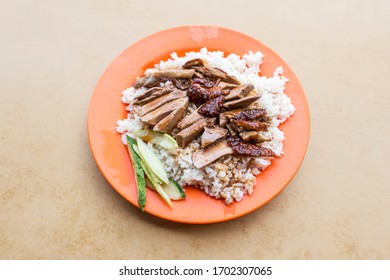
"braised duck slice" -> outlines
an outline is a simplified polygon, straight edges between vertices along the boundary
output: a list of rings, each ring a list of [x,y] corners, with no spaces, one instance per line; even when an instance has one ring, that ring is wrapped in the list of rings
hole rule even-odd
[[[175,78],[182,78],[191,79],[195,72],[195,70],[191,69],[170,69],[166,70],[163,70],[150,74],[158,77]]]
[[[188,79],[182,78],[178,78],[176,79],[172,79],[172,82],[176,88],[183,90],[189,89],[188,88],[190,84],[190,80]]]
[[[197,109],[180,121],[177,126],[179,129],[183,129],[193,124],[203,118],[205,117],[201,115],[198,112],[199,109]]]
[[[138,97],[134,103],[136,105],[144,105],[150,102],[159,97],[169,93],[173,91],[175,89],[172,84],[168,83],[169,84],[165,84],[163,88],[159,87],[155,87],[150,89],[150,90],[155,89],[159,89],[161,90],[157,90],[151,91],[151,93],[146,96],[145,96],[144,96],[146,92],[148,92],[149,90],[144,93],[143,95],[144,97],[141,99]]]
[[[136,79],[134,86],[136,88],[143,87],[141,86],[148,87],[152,86],[158,83],[163,78],[172,78],[170,79],[179,78],[183,78],[190,79],[194,75],[195,71],[194,69],[169,69],[167,70],[162,70],[154,72],[153,73],[142,76]]]
[[[214,127],[205,127],[204,131],[201,137],[201,147],[203,148],[223,138],[227,135],[228,131],[227,129],[221,128],[216,126]]]
[[[233,119],[238,120],[244,120],[248,121],[253,120],[261,120],[265,119],[266,113],[267,115],[266,109],[262,108],[257,108],[259,109],[254,109],[242,110],[240,113],[233,117]]]
[[[231,110],[234,109],[243,108],[248,106],[259,99],[261,95],[259,94],[248,94],[246,97],[239,99],[234,100],[224,103],[224,107],[227,109]]]
[[[239,135],[243,141],[252,143],[256,143],[258,140],[259,133],[256,131],[242,131],[244,132],[240,132]]]
[[[204,149],[203,149],[196,151],[193,155],[193,164],[194,164],[196,168],[200,169],[204,167],[222,157],[228,155],[233,154],[233,149],[228,145],[227,141],[223,140],[221,141],[220,141],[214,145],[209,146]]]
[[[176,140],[179,146],[183,148],[185,147],[191,142],[202,134],[206,126],[215,124],[215,119],[202,118],[200,120],[184,129],[177,134],[176,135]]]
[[[212,67],[209,66],[204,63],[202,59],[198,58],[187,61],[183,66],[184,69],[193,69],[197,72],[202,74],[213,79],[220,80],[228,83],[233,84],[239,85],[241,83],[233,76],[229,75],[224,71],[218,68]]]
[[[185,69],[190,69],[194,67],[195,66],[202,66],[204,65],[203,60],[199,58],[194,58],[196,59],[188,60],[182,67]]]
[[[229,83],[225,82],[221,82],[217,85],[220,86],[222,90],[231,90],[239,86],[236,84]]]
[[[162,89],[162,87],[152,87],[147,90],[142,94],[135,98],[137,99],[134,100],[139,101],[151,95],[155,92],[163,90]]]
[[[271,149],[263,147],[259,147],[259,146],[242,141],[239,137],[235,136],[230,136],[232,137],[228,137],[227,142],[229,146],[233,149],[234,153],[234,155],[242,156],[261,157],[270,158],[275,157],[275,154]]]
[[[230,101],[235,99],[242,98],[246,96],[252,91],[254,90],[254,86],[251,84],[243,84],[245,85],[241,85],[231,90],[230,92],[225,98],[226,101]]]
[[[171,133],[172,131],[175,127],[177,123],[183,116],[188,106],[188,101],[186,107],[180,107],[168,115],[159,122],[153,127],[153,130],[158,131],[164,133]]]
[[[269,141],[272,139],[268,137],[263,135],[262,132],[259,132],[258,134],[257,143],[261,143],[264,142]]]
[[[188,97],[184,97],[186,98],[180,98],[165,104],[161,107],[158,108],[141,117],[141,121],[146,122],[152,125],[156,125],[159,122],[165,117],[175,110],[176,110],[181,107],[187,107],[188,105]]]
[[[213,79],[219,79],[223,81],[226,81],[227,73],[222,70],[218,68],[208,67],[210,66],[205,66],[205,71],[204,75]]]
[[[228,74],[227,74],[225,82],[226,81],[227,83],[239,85],[240,83],[240,81],[235,77]]]
[[[227,124],[226,127],[231,135],[233,136],[237,135],[238,132],[236,130],[232,124]]]
[[[149,87],[147,88],[153,87],[159,84],[161,80],[158,76],[150,75],[143,75],[145,76],[138,77],[135,82],[134,84],[134,88],[139,89],[137,88],[144,87]]]
[[[241,83],[233,76],[229,75],[224,71],[221,69],[213,67],[205,66],[204,65],[205,71],[204,75],[210,77],[214,79],[219,79],[224,82],[228,82],[227,83],[239,85]]]
[[[231,119],[231,124],[239,131],[264,131],[268,130],[269,124],[264,122],[255,121],[251,121],[239,120]]]
[[[157,98],[143,106],[140,111],[141,111],[140,115],[142,116],[158,108],[167,103],[176,99],[182,98],[186,97],[186,92],[179,90],[174,90],[168,94],[162,96]]]
[[[219,114],[219,124],[222,128],[223,127],[230,121],[228,120],[234,117],[239,114],[239,113],[243,111],[240,109],[236,109],[234,110],[226,111],[222,113]]]
[[[204,73],[205,75],[206,69],[204,66],[194,66],[190,68],[193,69],[196,71],[194,75],[194,76],[199,77],[203,77]]]

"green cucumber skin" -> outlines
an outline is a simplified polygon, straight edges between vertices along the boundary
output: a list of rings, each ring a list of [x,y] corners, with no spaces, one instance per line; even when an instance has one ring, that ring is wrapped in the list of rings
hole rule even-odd
[[[176,181],[170,180],[170,184],[174,184],[178,190],[180,194],[180,196],[182,199],[186,198],[186,195],[183,189]]]
[[[150,142],[160,146],[161,147],[167,150],[172,150],[177,148],[178,146],[176,141],[172,138],[174,142],[170,139],[164,134],[159,134],[161,135],[158,135],[150,141]]]
[[[163,165],[158,158],[154,153],[154,151],[150,149],[147,145],[142,139],[137,137],[136,139],[137,143],[137,146],[140,151],[140,156],[143,161],[150,171],[152,171],[154,175],[156,175],[159,179],[165,183],[169,182],[168,176],[165,170]]]
[[[132,145],[136,143],[134,139],[127,135],[127,143],[129,155],[130,155],[134,171],[136,180],[137,190],[138,205],[139,205],[141,210],[144,211],[146,204],[146,184],[145,179],[144,172],[141,165],[141,159],[137,153],[135,151],[132,146]]]
[[[166,203],[168,206],[172,208],[172,204],[170,198],[166,192],[165,192],[161,186],[162,185],[159,185],[155,186],[156,190]]]
[[[182,200],[186,198],[186,195],[182,187],[176,182],[172,180],[170,180],[170,183],[171,187],[166,184],[162,184],[161,187],[170,198],[172,200]],[[146,182],[146,187],[150,189],[155,192],[157,192],[156,188],[154,186],[147,176],[145,180]],[[168,189],[174,189],[174,194],[171,193],[173,192],[166,189],[170,188]]]
[[[156,179],[159,180],[158,179],[154,173],[150,171],[145,163],[141,158],[140,160],[140,164],[147,177],[151,183],[155,191],[161,196],[168,206],[172,207],[172,202],[171,204],[170,198],[161,187],[160,183],[157,182]]]
[[[156,192],[156,190],[152,183],[151,182],[147,176],[145,182],[146,180],[146,187],[150,189],[155,192]]]
[[[149,180],[152,184],[153,187],[156,187],[156,185],[159,185],[163,183],[157,177],[148,167],[142,159],[142,157],[140,160],[140,164],[142,168],[145,173],[147,178],[149,178]]]
[[[161,186],[164,190],[172,200],[181,200],[186,198],[186,196],[183,190],[180,185],[176,182],[172,180],[169,180],[169,184],[165,184]]]
[[[159,132],[158,132],[151,130],[138,130],[133,132],[133,135],[142,139],[147,142],[149,142],[158,145],[163,148],[167,150],[173,150],[179,147],[175,139],[170,136],[170,135]]]

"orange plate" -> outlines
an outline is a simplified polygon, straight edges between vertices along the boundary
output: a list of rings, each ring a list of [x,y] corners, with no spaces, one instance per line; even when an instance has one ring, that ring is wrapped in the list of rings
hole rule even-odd
[[[115,190],[131,203],[137,206],[136,188],[133,171],[126,147],[121,142],[121,137],[116,131],[116,121],[126,117],[125,105],[121,101],[121,92],[131,86],[137,77],[143,74],[145,70],[161,60],[167,60],[171,52],[176,52],[180,57],[189,51],[199,51],[200,47],[207,47],[210,51],[217,50],[223,51],[226,55],[232,53],[242,55],[249,51],[261,51],[264,55],[264,61],[261,67],[261,75],[271,76],[277,66],[283,66],[284,74],[290,80],[286,86],[286,94],[291,98],[296,110],[295,114],[280,127],[285,132],[284,155],[280,158],[274,159],[269,167],[257,177],[255,190],[251,196],[245,196],[241,202],[226,206],[223,201],[211,198],[198,189],[191,187],[186,188],[187,199],[180,201],[174,201],[172,209],[168,207],[158,195],[152,191],[147,190],[147,201],[145,211],[161,218],[178,222],[196,224],[214,223],[233,219],[247,214],[264,205],[273,198],[286,186],[296,173],[304,157],[308,144],[310,131],[309,108],[303,90],[297,78],[287,64],[274,52],[263,44],[248,36],[225,28],[205,26],[185,26],[162,31],[145,38],[129,47],[113,61],[98,82],[91,99],[88,116],[88,130],[90,146],[94,157],[102,173]]]

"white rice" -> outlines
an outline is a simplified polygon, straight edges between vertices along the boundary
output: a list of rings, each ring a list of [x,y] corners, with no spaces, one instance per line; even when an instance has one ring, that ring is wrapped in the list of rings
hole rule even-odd
[[[263,54],[258,51],[254,53],[250,51],[241,57],[232,53],[225,57],[223,52],[217,51],[212,52],[203,47],[199,52],[189,52],[181,58],[175,53],[171,53],[171,58],[156,65],[152,68],[145,71],[146,74],[159,70],[180,68],[187,61],[199,57],[213,67],[217,67],[234,76],[242,83],[249,83],[253,84],[257,92],[262,94],[259,100],[260,105],[267,110],[268,115],[271,119],[271,126],[263,135],[272,139],[268,142],[263,142],[262,146],[272,149],[277,156],[281,156],[283,152],[284,133],[277,127],[294,113],[295,109],[289,97],[284,93],[285,84],[289,80],[284,77],[282,67],[277,67],[272,77],[259,76],[261,64],[263,60]],[[200,170],[193,165],[192,154],[200,148],[200,144],[195,140],[184,149],[179,148],[174,155],[157,146],[148,143],[163,163],[170,178],[176,181],[183,187],[190,185],[203,189],[210,196],[223,199],[227,206],[234,201],[238,202],[247,194],[251,195],[254,189],[256,176],[272,163],[268,159],[231,156],[226,156]],[[129,105],[125,108],[128,112],[127,119],[117,121],[117,131],[122,135],[122,141],[126,146],[126,134],[130,135],[133,131],[147,127],[147,124],[143,124],[132,106],[135,98],[144,92],[142,88],[137,90],[132,87],[123,91],[122,102]]]

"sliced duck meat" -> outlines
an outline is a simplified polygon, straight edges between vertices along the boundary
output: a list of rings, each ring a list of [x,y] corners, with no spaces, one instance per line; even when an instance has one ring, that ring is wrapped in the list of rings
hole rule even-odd
[[[213,126],[215,127],[205,127],[204,131],[201,137],[201,147],[203,148],[223,138],[227,135],[228,131],[229,130],[225,129],[219,127]]]
[[[193,164],[194,164],[196,168],[200,169],[206,166],[220,158],[224,156],[229,155],[234,153],[233,149],[228,145],[227,141],[223,140],[215,144],[199,150],[193,154]]]
[[[143,105],[148,103],[159,97],[169,93],[175,89],[171,83],[166,83],[163,88],[157,87],[152,88],[150,89],[159,88],[162,90],[157,90],[151,91],[151,93],[147,96],[146,96],[141,99],[138,97],[136,101],[133,103],[136,105]]]
[[[204,66],[203,60],[198,58],[196,58],[191,60],[190,60],[185,63],[182,67],[185,69],[189,69],[194,67],[195,66]]]
[[[239,85],[240,83],[240,81],[235,77],[231,75],[226,74],[228,75],[226,75],[226,80],[225,80],[227,83]]]
[[[152,75],[143,75],[145,76],[138,77],[135,82],[133,86],[137,89],[141,87],[146,87],[148,88],[153,87],[159,84],[160,82],[160,78],[156,76]]]
[[[239,113],[243,111],[240,109],[236,109],[234,110],[226,111],[220,114],[219,117],[219,124],[222,128],[223,127],[230,121],[228,120],[234,117],[239,114]]]
[[[244,132],[240,132],[239,135],[243,141],[253,143],[260,143],[272,140],[269,138],[264,136],[261,132],[255,131],[242,131]]]
[[[228,93],[233,89],[239,86],[237,84],[233,84],[225,82],[221,82],[217,85],[220,86],[223,91],[227,91]]]
[[[261,95],[257,94],[249,94],[249,95],[243,98],[230,101],[225,103],[224,106],[227,109],[231,110],[233,109],[244,108],[248,106],[259,99]]]
[[[199,77],[203,77],[203,76],[206,72],[206,68],[203,66],[194,66],[190,68],[193,69],[196,71],[194,75],[198,76]],[[195,75],[198,74],[200,75]]]
[[[258,134],[257,143],[259,143],[266,142],[271,140],[272,139],[266,136],[264,136],[262,132],[259,132]]]
[[[194,78],[199,78],[203,79],[204,77],[202,74],[197,71],[196,71],[193,77]]]
[[[242,98],[246,96],[252,91],[254,90],[254,86],[251,84],[243,84],[245,85],[241,85],[231,90],[229,94],[225,97],[226,101],[234,100],[235,99]]]
[[[155,125],[165,117],[175,110],[181,107],[187,107],[188,105],[188,97],[184,97],[184,98],[177,99],[165,104],[162,106],[156,109],[141,117],[141,121],[146,122],[152,125]]]
[[[202,59],[196,58],[197,59],[190,60],[186,62],[183,66],[184,69],[193,69],[197,72],[202,74],[203,75],[212,79],[218,80],[218,79],[227,83],[239,85],[241,83],[233,76],[229,75],[224,71],[221,69],[215,67],[211,67],[205,64]]]
[[[160,71],[154,74],[160,75],[158,76],[163,77],[175,79],[181,78],[190,79],[194,75],[195,71],[196,70],[190,69],[168,69],[170,70],[166,70]]]
[[[151,95],[155,92],[163,90],[162,89],[162,87],[152,87],[147,90],[142,94],[135,98],[137,99],[134,100],[138,101],[142,100],[147,97]]]
[[[231,122],[237,130],[242,131],[264,131],[268,130],[269,124],[264,122],[255,121],[251,121],[239,120],[231,119]]]
[[[179,122],[177,126],[179,129],[183,129],[193,124],[203,118],[205,118],[205,117],[199,114],[198,111],[200,109],[197,109],[190,114],[185,117]]]
[[[227,124],[226,127],[229,131],[229,133],[233,136],[237,135],[238,132],[236,130],[232,124]]]
[[[199,107],[198,113],[205,116],[210,117],[217,117],[222,110],[223,108],[224,98],[226,98],[222,95],[205,102],[200,108]]]
[[[260,108],[258,109],[242,110],[240,113],[233,117],[234,120],[244,120],[246,121],[257,120],[264,117],[267,113],[265,109],[264,108]]]
[[[204,66],[205,70],[206,70],[204,74],[206,76],[210,77],[214,79],[219,79],[224,82],[228,82],[227,83],[239,85],[241,83],[235,77],[227,74],[226,72],[219,68],[214,67]]]
[[[190,60],[185,63],[184,62],[183,68],[186,69],[194,69],[195,71],[195,76],[200,78],[204,78],[203,75],[204,74],[206,73],[206,68],[204,65],[203,60],[199,58],[195,58],[195,59]]]
[[[177,134],[176,135],[176,140],[179,146],[183,148],[185,147],[195,139],[200,136],[203,132],[205,127],[211,125],[215,124],[215,119],[202,118],[200,120],[184,129]]]
[[[204,75],[213,79],[219,80],[226,81],[227,73],[222,70],[218,68],[208,67],[210,66],[205,66],[205,71]]]
[[[239,135],[243,141],[251,143],[255,143],[257,142],[259,133],[256,131],[242,131],[244,132],[240,132]]]
[[[189,79],[181,78],[177,78],[179,79],[172,79],[172,83],[173,83],[175,87],[181,90],[185,90],[189,88],[190,83]]]
[[[228,137],[227,142],[229,146],[233,149],[235,155],[241,156],[262,157],[270,158],[275,157],[275,153],[270,149],[264,147],[260,147],[256,145],[244,142],[239,137],[235,136],[230,136],[232,137]]]
[[[146,104],[142,107],[140,111],[141,111],[140,115],[142,116],[158,108],[167,103],[176,99],[182,98],[186,97],[186,92],[179,90],[174,90],[168,94],[161,96]]]
[[[175,79],[180,78],[191,79],[195,72],[195,70],[191,69],[169,69],[167,70],[162,70],[155,72],[149,75],[151,75],[156,76],[160,78],[162,77],[169,78],[173,78]]]
[[[190,79],[194,75],[195,71],[194,69],[169,69],[167,70],[162,70],[154,72],[150,74],[145,75],[138,78],[136,80],[134,87],[137,88],[144,86],[145,87],[149,87],[153,86],[157,84],[164,78],[172,79],[183,78]]]
[[[187,101],[187,106],[183,107],[180,107],[165,117],[153,127],[153,130],[157,131],[170,134],[175,127],[177,123],[183,116],[187,108],[188,104],[188,102]]]

